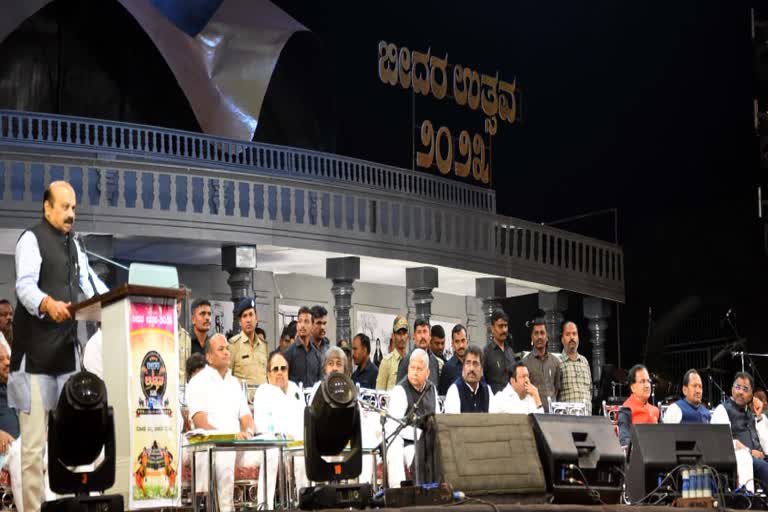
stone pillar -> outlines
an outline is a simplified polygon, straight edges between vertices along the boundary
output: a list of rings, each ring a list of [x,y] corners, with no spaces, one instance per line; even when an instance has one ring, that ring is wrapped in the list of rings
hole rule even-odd
[[[429,321],[431,314],[431,305],[434,298],[432,294],[432,290],[438,287],[438,269],[435,267],[417,267],[406,269],[406,287],[411,294],[413,303],[415,310],[416,318],[423,318]],[[409,332],[413,328],[409,326]]]
[[[230,274],[227,282],[231,290],[231,298],[235,309],[241,299],[249,296],[253,297],[252,286],[252,279],[253,271],[256,267],[256,246],[234,245],[222,246],[222,268]],[[239,320],[235,314],[233,318],[232,335],[237,334],[240,330]]]
[[[538,300],[539,307],[544,313],[544,321],[547,329],[548,337],[548,352],[555,354],[561,353],[562,349],[561,339],[562,323],[564,319],[563,312],[567,309],[568,303],[568,298],[565,292],[543,292],[539,291]]]
[[[114,259],[113,243],[114,237],[111,235],[88,235],[83,238],[84,245],[83,249],[87,249],[89,251],[105,258]],[[110,288],[113,284],[112,276],[115,276],[115,270],[111,264],[92,255],[88,255],[88,260],[91,267],[98,277]]]
[[[476,296],[482,300],[482,313],[484,317],[484,321],[486,337],[486,342],[493,342],[493,336],[490,331],[492,314],[496,309],[503,309],[499,301],[506,297],[506,280],[503,278],[476,278]]]
[[[331,289],[334,299],[334,312],[336,324],[336,343],[345,340],[351,344],[352,337],[350,311],[352,303],[352,296],[354,292],[353,282],[360,278],[360,257],[342,257],[340,258],[327,258],[326,263],[326,277],[332,281],[333,285]]]
[[[590,332],[589,340],[592,344],[592,362],[591,360],[593,382],[599,382],[601,378],[601,374],[602,368],[605,363],[604,345],[607,338],[605,332],[608,326],[608,319],[611,313],[609,304],[605,301],[601,299],[592,297],[586,297],[583,301],[583,311],[584,315],[589,321],[588,328]]]

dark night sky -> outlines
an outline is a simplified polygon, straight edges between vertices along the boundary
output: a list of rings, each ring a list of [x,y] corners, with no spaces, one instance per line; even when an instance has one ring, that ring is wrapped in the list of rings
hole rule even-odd
[[[315,32],[327,49],[336,80],[337,148],[339,153],[410,168],[410,93],[381,83],[377,75],[377,44],[379,39],[442,56],[447,52],[451,63],[462,63],[489,74],[499,70],[503,79],[517,78],[523,90],[523,118],[520,124],[501,126],[494,140],[494,183],[499,213],[536,221],[547,221],[605,208],[619,208],[619,240],[625,251],[627,304],[622,309],[623,350],[631,358],[639,355],[646,336],[648,307],[653,305],[656,318],[688,296],[699,296],[711,310],[736,306],[738,324],[755,348],[762,342],[760,316],[765,309],[762,227],[757,218],[757,148],[752,126],[752,51],[748,10],[738,2],[689,0],[674,2],[439,2],[426,3],[388,2],[388,7],[366,12],[350,3],[297,8],[287,2],[276,2]],[[481,130],[482,115],[463,112],[451,102],[417,98],[416,119],[443,119],[451,128]],[[613,231],[610,217],[562,227],[611,238]]]
[[[522,92],[522,120],[512,126],[502,125],[493,141],[493,178],[499,213],[541,223],[607,208],[619,209],[619,242],[625,251],[626,305],[621,307],[621,335],[624,366],[642,356],[650,305],[658,324],[673,306],[692,296],[701,297],[703,311],[719,317],[733,306],[740,331],[749,338],[751,348],[762,352],[766,253],[757,209],[756,184],[767,182],[758,171],[758,149],[752,125],[753,70],[749,10],[733,0],[624,0],[529,2],[304,2],[274,1],[310,29],[319,44],[307,34],[296,35],[287,45],[266,98],[256,139],[327,150],[402,167],[411,167],[411,93],[382,83],[377,76],[377,47],[380,39],[442,57],[448,52],[449,60],[510,81],[515,77]],[[115,2],[57,0],[0,46],[0,83],[10,83],[18,68],[29,69],[30,76],[50,76],[61,65],[67,80],[37,92],[22,79],[23,86],[0,91],[0,105],[15,109],[20,97],[34,96],[39,103],[25,105],[30,110],[90,116],[193,130],[200,129],[165,62],[135,21]],[[444,100],[418,97],[415,106],[417,124],[428,118],[453,130],[482,131],[483,116]],[[610,216],[560,227],[611,240],[614,232]],[[577,304],[567,312],[570,318],[580,318]],[[50,26],[60,27],[63,38],[60,42]],[[684,318],[667,321],[673,330]],[[155,87],[145,87],[149,75]]]

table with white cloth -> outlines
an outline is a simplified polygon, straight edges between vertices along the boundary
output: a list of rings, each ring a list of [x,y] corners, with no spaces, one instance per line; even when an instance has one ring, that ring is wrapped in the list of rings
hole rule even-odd
[[[216,497],[215,467],[216,453],[221,452],[239,452],[260,451],[262,455],[262,465],[260,471],[264,471],[267,466],[267,450],[272,449],[279,450],[278,478],[281,483],[278,490],[279,500],[282,508],[288,508],[287,499],[288,495],[285,475],[284,458],[284,452],[290,441],[283,439],[254,439],[243,440],[207,440],[186,443],[183,447],[191,452],[191,492],[194,512],[198,512],[199,508],[197,499],[196,480],[196,454],[202,452],[207,453],[208,467],[208,510],[215,510],[212,506]],[[267,489],[265,485],[260,491],[263,500],[262,503],[267,503]]]

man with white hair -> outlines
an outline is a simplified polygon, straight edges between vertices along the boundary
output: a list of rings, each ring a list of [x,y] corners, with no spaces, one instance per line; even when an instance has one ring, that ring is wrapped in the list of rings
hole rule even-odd
[[[429,381],[430,369],[430,357],[424,349],[416,348],[409,357],[407,377],[403,379],[392,389],[389,404],[389,414],[410,424],[401,430],[390,442],[388,447],[387,462],[388,482],[390,488],[400,487],[401,481],[405,480],[404,464],[412,465],[414,457],[414,430],[416,431],[416,437],[421,442],[421,428],[414,429],[414,425],[421,426],[425,417],[436,412],[437,394],[435,386]],[[388,420],[386,428],[387,436],[391,436],[397,429],[399,425],[394,421]],[[426,470],[424,452],[421,448],[420,467],[422,471]]]

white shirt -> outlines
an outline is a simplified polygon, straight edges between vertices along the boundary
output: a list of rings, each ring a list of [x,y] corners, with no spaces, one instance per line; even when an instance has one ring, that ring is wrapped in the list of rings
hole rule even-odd
[[[408,402],[405,390],[402,385],[396,385],[390,392],[390,396],[388,406],[388,413],[392,416],[399,419],[403,419],[408,408]],[[413,427],[409,426],[402,429],[400,435],[404,439],[413,440]],[[387,420],[386,429],[387,436],[389,436],[397,429],[398,425],[395,421]],[[437,406],[437,392],[435,386],[428,383],[429,389],[424,392],[433,393],[434,395],[433,399],[436,407],[436,413],[438,413]],[[416,429],[416,436],[420,436],[421,429]]]
[[[768,425],[765,418],[765,415],[761,415],[761,421],[756,421],[756,428],[761,446],[765,450],[768,445]],[[730,427],[730,420],[727,411],[724,406],[725,405],[719,404],[713,412],[710,423],[713,424],[728,424]]]
[[[9,358],[10,358],[11,354],[11,349],[10,345],[2,332],[0,332],[0,345],[2,345],[6,350],[8,354]]]
[[[661,422],[668,424],[677,424],[681,423],[683,415],[682,411],[679,406],[675,403],[668,405]]]
[[[254,419],[258,433],[269,433],[271,424],[272,432],[285,434],[295,440],[303,439],[305,401],[303,394],[294,382],[288,380],[288,386],[285,393],[277,386],[266,383],[259,386],[254,395]]]
[[[241,383],[227,370],[223,379],[220,373],[211,366],[206,366],[190,380],[185,389],[190,418],[194,418],[196,413],[203,412],[207,414],[208,421],[218,431],[229,433],[236,433],[240,431],[240,418],[251,414]]]
[[[83,353],[83,364],[86,370],[97,375],[101,378],[103,378],[103,346],[102,333],[101,329],[97,329],[97,330],[88,341],[85,346]]]
[[[510,383],[505,388],[495,395],[495,412],[502,413],[527,414],[532,413],[544,413],[543,407],[537,407],[534,399],[530,394],[526,394],[525,398],[521,399]]]
[[[447,390],[444,405],[444,413],[449,414],[457,414],[461,413],[461,402],[459,393],[457,383],[453,383]],[[496,400],[490,386],[486,385],[488,389],[489,399],[489,413],[497,412],[495,404]],[[467,387],[471,389],[469,384],[464,383]]]

